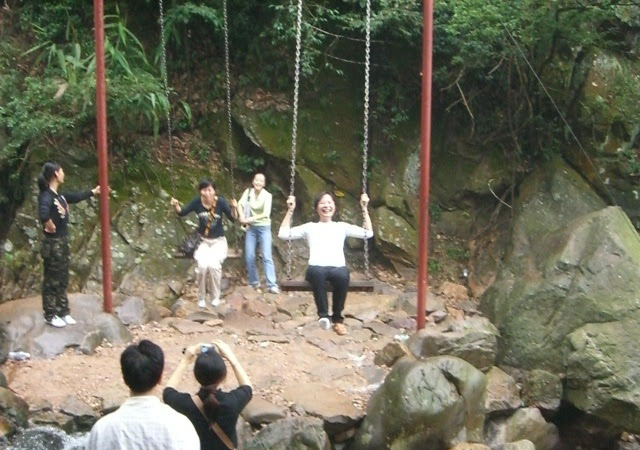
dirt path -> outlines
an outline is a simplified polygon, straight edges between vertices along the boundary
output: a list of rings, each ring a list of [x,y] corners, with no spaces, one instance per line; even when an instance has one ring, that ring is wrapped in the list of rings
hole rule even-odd
[[[357,409],[364,410],[371,391],[384,377],[385,371],[372,364],[375,352],[393,339],[392,335],[377,334],[364,327],[373,322],[383,324],[374,318],[391,304],[392,295],[350,294],[345,313],[363,317],[363,321],[353,318],[347,319],[350,335],[341,338],[333,332],[318,329],[311,295],[266,295],[235,292],[227,297],[227,315],[221,325],[208,327],[207,331],[184,334],[172,326],[170,322],[185,319],[169,318],[133,329],[134,339],[150,339],[164,348],[166,361],[163,381],[167,381],[182,356],[182,349],[191,344],[221,339],[230,345],[245,368],[254,384],[256,395],[277,405],[289,407],[292,403],[282,395],[286,388],[301,384],[319,383],[337,391],[350,400]],[[43,401],[50,402],[56,410],[69,396],[77,396],[99,411],[104,399],[123,397],[128,393],[120,374],[119,357],[125,346],[114,346],[104,342],[92,356],[82,355],[71,349],[56,358],[21,362],[8,362],[3,368],[11,388],[31,405],[40,405]],[[190,370],[182,381],[181,390],[195,391],[196,383]],[[263,318],[255,312],[266,304],[279,312]],[[223,387],[229,388],[236,385],[235,377],[230,373]],[[186,306],[192,311],[196,310],[190,301]],[[288,318],[281,311],[288,311],[293,317]],[[161,395],[162,384],[156,394]]]

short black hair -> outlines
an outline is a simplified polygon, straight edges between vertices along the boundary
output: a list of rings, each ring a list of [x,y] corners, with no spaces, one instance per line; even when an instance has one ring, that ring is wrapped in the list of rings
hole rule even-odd
[[[148,340],[141,340],[139,343],[130,345],[125,349],[121,355],[120,361],[124,382],[135,395],[149,391],[159,383],[164,367],[164,354],[161,348],[156,344]]]
[[[215,182],[209,179],[202,179],[199,184],[198,191],[199,191],[208,187],[213,187],[214,190],[216,190],[216,187]]]
[[[208,348],[206,352],[200,354],[197,358],[194,365],[194,375],[197,381],[203,386],[218,384],[225,379],[227,372],[226,366],[221,356],[216,352],[214,348]]]
[[[51,180],[55,174],[61,167],[59,163],[52,161],[44,163],[41,174],[38,177],[37,181],[38,183],[39,191],[42,192],[49,188],[49,184]]]
[[[333,193],[328,191],[325,191],[321,192],[315,196],[313,204],[314,204],[314,211],[316,211],[319,203],[321,200],[325,195],[329,195],[332,199],[334,203],[335,205],[336,203],[336,213],[337,211],[337,204],[336,199],[333,194]]]

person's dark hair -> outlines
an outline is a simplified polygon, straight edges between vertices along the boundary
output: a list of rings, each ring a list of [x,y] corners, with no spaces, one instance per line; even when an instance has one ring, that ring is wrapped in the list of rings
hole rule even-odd
[[[213,187],[214,190],[216,190],[216,187],[215,182],[209,179],[202,179],[199,184],[198,191],[199,191],[208,187]]]
[[[148,340],[141,340],[139,343],[128,346],[121,355],[120,362],[124,381],[133,393],[138,394],[146,392],[150,390],[159,383],[164,367],[164,355],[162,349],[156,344]]]
[[[262,171],[255,171],[252,176],[251,179],[253,181],[257,175],[262,175],[265,179],[265,185],[267,180],[266,174]]]
[[[327,191],[323,191],[316,195],[313,202],[314,207],[314,211],[317,211],[317,208],[321,200],[325,195],[329,195],[332,199],[334,203],[336,206],[335,213],[337,213],[337,204],[336,199],[332,192]]]
[[[200,354],[195,361],[194,370],[194,375],[196,379],[201,386],[198,395],[202,400],[205,412],[210,422],[215,421],[220,405],[215,393],[218,384],[226,378],[227,370],[226,366],[221,356],[211,347],[207,352]]]
[[[51,161],[45,163],[40,174],[37,179],[38,186],[40,193],[48,189],[50,181],[58,170],[61,168],[60,164]]]

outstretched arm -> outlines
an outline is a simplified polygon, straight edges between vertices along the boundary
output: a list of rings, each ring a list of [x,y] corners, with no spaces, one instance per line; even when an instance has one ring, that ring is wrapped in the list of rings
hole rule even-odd
[[[189,366],[195,359],[199,353],[201,348],[203,344],[197,344],[191,346],[186,349],[182,358],[177,367],[169,379],[167,383],[166,387],[170,387],[176,389],[178,385],[182,379],[186,370]]]
[[[220,355],[228,361],[234,371],[237,381],[240,386],[247,386],[252,387],[251,382],[247,374],[237,359],[233,352],[227,344],[220,340],[215,340],[213,343],[217,350]]]

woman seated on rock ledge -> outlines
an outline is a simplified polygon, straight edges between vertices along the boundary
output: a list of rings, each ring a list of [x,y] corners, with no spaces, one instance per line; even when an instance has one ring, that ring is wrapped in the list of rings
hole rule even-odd
[[[364,217],[364,228],[343,222],[336,222],[332,220],[336,210],[335,200],[330,192],[322,192],[314,198],[314,208],[319,218],[319,222],[309,222],[299,226],[291,228],[291,217],[296,206],[296,200],[294,196],[290,196],[287,201],[288,210],[281,224],[278,236],[282,240],[306,239],[309,246],[310,254],[305,278],[311,284],[319,318],[318,323],[322,329],[328,330],[333,322],[334,331],[339,335],[346,335],[347,331],[343,321],[342,313],[345,303],[349,285],[350,275],[346,263],[344,253],[344,242],[347,237],[366,239],[373,237],[371,221],[367,209],[369,198],[366,194],[361,194],[360,203]],[[328,312],[328,302],[326,285],[327,281],[331,282],[333,289],[333,312],[330,320]]]

